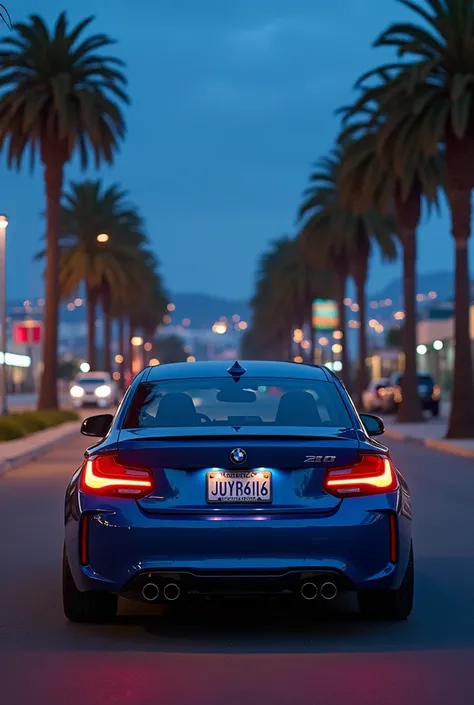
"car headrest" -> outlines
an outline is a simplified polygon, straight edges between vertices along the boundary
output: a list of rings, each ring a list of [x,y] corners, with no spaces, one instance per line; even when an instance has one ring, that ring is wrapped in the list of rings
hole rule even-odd
[[[286,393],[281,397],[275,421],[276,425],[287,426],[317,426],[322,425],[322,420],[318,408],[316,400],[313,395],[305,391],[292,391]]]
[[[161,400],[158,409],[155,421],[156,426],[176,427],[183,426],[194,426],[198,424],[198,419],[195,407],[192,399],[188,394],[182,393],[167,393]]]

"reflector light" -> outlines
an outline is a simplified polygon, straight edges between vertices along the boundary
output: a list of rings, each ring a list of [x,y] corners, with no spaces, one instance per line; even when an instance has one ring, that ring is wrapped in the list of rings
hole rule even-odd
[[[328,493],[339,496],[383,494],[394,491],[398,485],[397,477],[388,458],[372,455],[366,455],[361,457],[359,462],[353,466],[345,468],[332,469],[328,471],[325,481],[325,488]]]
[[[88,514],[83,514],[81,522],[80,545],[80,560],[82,565],[87,565],[88,561]]]
[[[391,514],[389,518],[390,524],[390,561],[394,563],[397,561],[398,555],[398,546],[397,519],[395,514]]]
[[[84,464],[81,476],[81,490],[90,494],[98,494],[104,496],[114,496],[129,497],[137,499],[149,495],[153,488],[152,474],[149,470],[126,467],[118,463],[114,456],[104,455],[89,459]]]

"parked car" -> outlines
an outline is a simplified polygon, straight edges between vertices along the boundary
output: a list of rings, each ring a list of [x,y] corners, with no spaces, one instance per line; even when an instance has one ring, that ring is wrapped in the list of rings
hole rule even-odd
[[[365,411],[370,412],[379,412],[384,410],[384,400],[388,393],[386,389],[390,387],[390,380],[387,378],[381,378],[376,380],[372,380],[367,388],[362,395],[362,404]]]
[[[74,407],[95,406],[105,408],[118,404],[119,398],[119,389],[109,373],[105,372],[88,372],[78,374],[75,378],[73,384],[70,389],[70,394],[72,401]]]
[[[423,410],[430,411],[434,418],[439,415],[441,397],[440,388],[435,382],[432,376],[426,373],[420,373],[417,375],[418,381],[418,393]],[[392,375],[391,384],[384,397],[384,403],[381,411],[385,411],[389,413],[395,413],[402,399],[402,382],[403,376],[399,373]]]

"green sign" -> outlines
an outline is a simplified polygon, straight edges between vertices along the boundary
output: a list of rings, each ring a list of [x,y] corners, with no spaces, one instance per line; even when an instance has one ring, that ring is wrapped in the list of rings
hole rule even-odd
[[[333,331],[338,329],[339,325],[339,320],[337,303],[333,300],[325,299],[317,299],[313,301],[312,314],[312,322],[314,330],[323,331]]]

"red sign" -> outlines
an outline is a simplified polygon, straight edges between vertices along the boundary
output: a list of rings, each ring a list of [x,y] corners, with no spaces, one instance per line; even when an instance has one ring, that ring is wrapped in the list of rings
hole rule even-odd
[[[37,345],[41,343],[41,338],[42,326],[39,321],[29,321],[15,322],[13,325],[13,340],[15,344],[24,345]]]

